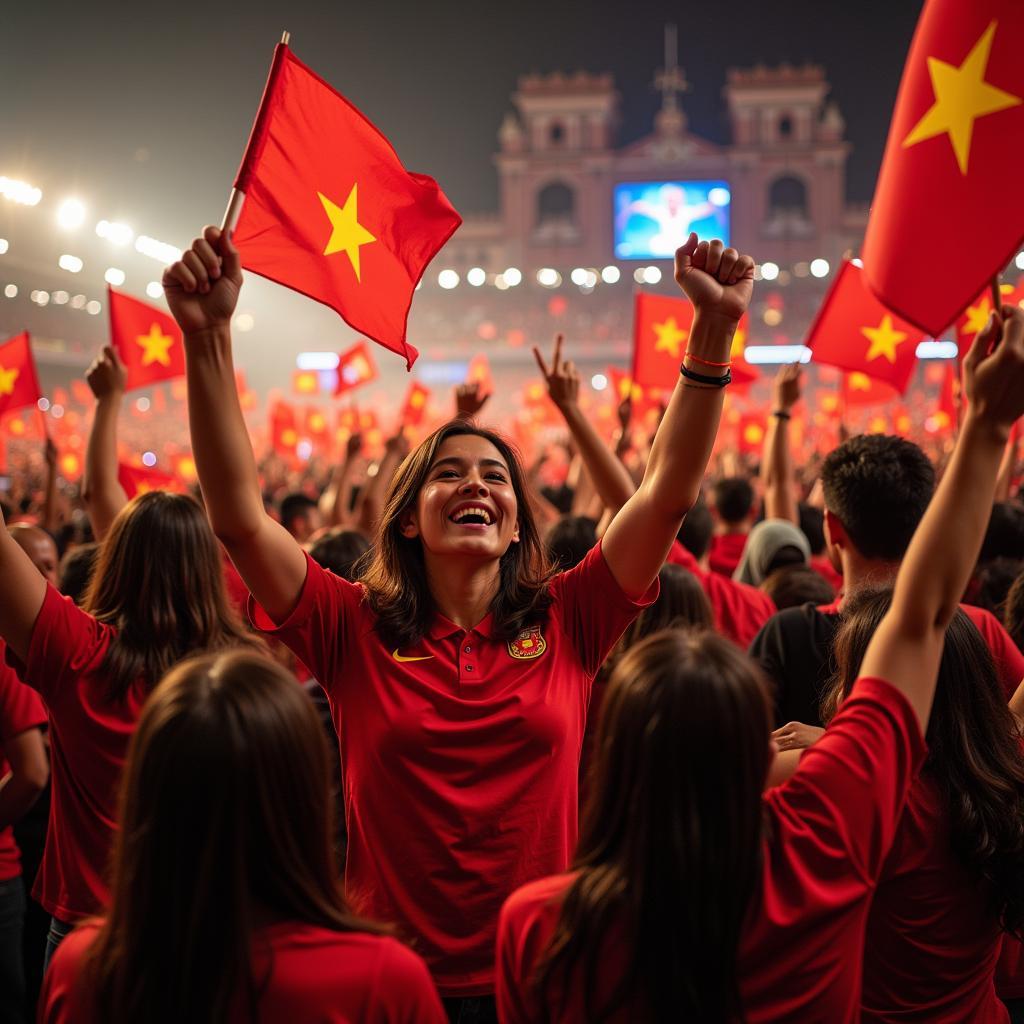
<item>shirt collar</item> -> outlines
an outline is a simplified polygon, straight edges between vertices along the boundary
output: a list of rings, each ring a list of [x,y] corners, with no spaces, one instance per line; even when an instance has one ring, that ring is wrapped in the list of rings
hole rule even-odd
[[[468,630],[458,625],[439,613],[435,613],[434,620],[429,630],[429,635],[432,640],[444,639],[459,633],[468,632],[476,633],[485,638],[490,638],[493,630],[493,616],[490,612],[480,623]]]

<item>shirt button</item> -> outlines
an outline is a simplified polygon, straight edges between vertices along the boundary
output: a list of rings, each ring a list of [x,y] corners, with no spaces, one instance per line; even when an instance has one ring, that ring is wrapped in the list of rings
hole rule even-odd
[[[472,652],[472,647],[468,645],[464,647],[464,652],[468,654]]]
[[[466,665],[465,668],[465,672],[469,672],[473,671],[473,666],[471,665]]]

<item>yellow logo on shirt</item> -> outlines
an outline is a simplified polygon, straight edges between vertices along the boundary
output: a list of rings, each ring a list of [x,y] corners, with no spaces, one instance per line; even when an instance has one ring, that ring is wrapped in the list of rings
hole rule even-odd
[[[508,651],[511,657],[520,660],[528,660],[537,658],[544,654],[547,646],[539,626],[535,626],[522,631],[515,639],[508,642]]]
[[[401,663],[414,662],[431,659],[435,656],[404,656],[399,654],[397,648],[392,652],[392,656],[395,661]]]

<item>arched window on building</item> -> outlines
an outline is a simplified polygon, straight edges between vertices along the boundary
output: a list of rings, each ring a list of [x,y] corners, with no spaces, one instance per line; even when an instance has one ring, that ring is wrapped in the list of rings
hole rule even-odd
[[[565,128],[561,122],[556,121],[550,125],[548,132],[548,141],[553,146],[560,146],[565,142],[566,136],[566,132]]]
[[[777,132],[780,140],[790,140],[793,135],[794,124],[792,117],[787,114],[779,118],[777,126]]]
[[[556,182],[546,186],[537,193],[537,216],[536,221],[538,226],[553,221],[573,223],[575,219],[575,194],[572,188],[562,182]]]
[[[769,186],[768,206],[770,218],[782,215],[806,219],[808,214],[807,191],[806,186],[803,181],[796,177],[788,175],[775,179]]]

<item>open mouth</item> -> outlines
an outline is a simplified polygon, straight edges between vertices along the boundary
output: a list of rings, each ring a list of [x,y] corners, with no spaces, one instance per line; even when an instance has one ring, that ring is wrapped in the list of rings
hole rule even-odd
[[[467,506],[457,510],[449,516],[450,521],[460,526],[469,527],[485,528],[491,525],[493,521],[490,513],[487,509],[480,506]]]

